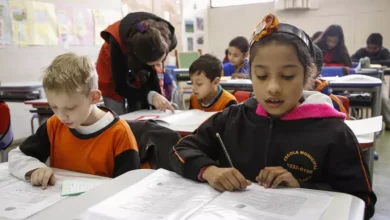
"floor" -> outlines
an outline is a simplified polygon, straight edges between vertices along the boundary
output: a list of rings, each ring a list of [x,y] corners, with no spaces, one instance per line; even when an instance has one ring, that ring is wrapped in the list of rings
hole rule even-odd
[[[374,166],[373,189],[376,194],[378,199],[376,205],[376,211],[374,216],[371,220],[390,220],[390,192],[389,188],[390,184],[390,130],[382,133],[381,137],[377,140],[376,149],[379,155],[379,160],[375,162]]]

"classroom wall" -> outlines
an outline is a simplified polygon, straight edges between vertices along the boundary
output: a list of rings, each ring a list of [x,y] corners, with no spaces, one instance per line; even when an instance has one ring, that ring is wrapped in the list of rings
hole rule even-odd
[[[83,55],[88,55],[94,60],[96,60],[101,46],[71,46],[67,50],[62,46],[34,46],[22,48],[12,44],[0,49],[0,81],[5,82],[24,82],[41,81],[43,68],[50,64],[54,57],[58,55],[69,51],[73,51]],[[15,140],[27,137],[31,134],[30,122],[32,114],[29,111],[32,107],[16,102],[8,102],[11,112],[11,118]],[[113,0],[109,1],[99,0],[85,0],[81,1],[77,0],[67,0],[66,4],[71,6],[83,8],[97,8],[121,10],[121,0]],[[64,0],[40,0],[38,1],[53,3],[64,3]],[[37,129],[38,123],[35,119],[35,129]]]
[[[274,7],[274,3],[263,3],[239,6],[219,8],[210,8],[208,23],[209,51],[222,58],[230,40],[236,36],[241,35],[249,38],[253,30],[265,15],[269,13],[275,13],[282,22],[291,23],[303,29],[310,35],[317,31],[324,30],[331,24],[338,24],[343,27],[347,46],[350,53],[354,53],[359,48],[365,45],[365,42],[369,34],[373,32],[380,32],[384,38],[384,45],[390,48],[390,27],[388,23],[390,20],[390,4],[389,0],[322,0],[318,10],[301,10],[279,11],[275,12]]]

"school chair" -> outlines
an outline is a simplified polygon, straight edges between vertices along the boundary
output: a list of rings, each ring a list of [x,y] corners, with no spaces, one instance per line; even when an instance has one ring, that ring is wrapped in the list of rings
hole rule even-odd
[[[179,52],[176,50],[175,49],[176,62],[176,66],[178,66],[178,68],[189,68],[194,61],[199,58],[200,55],[202,55],[202,50],[199,50],[195,52]]]
[[[7,162],[8,160],[7,148],[12,144],[14,137],[12,130],[11,121],[11,117],[10,110],[8,106],[4,101],[0,101],[0,150],[2,155],[0,163],[1,162]]]
[[[237,100],[238,103],[240,103],[244,102],[253,96],[252,92],[244,91],[237,90],[233,92],[233,94]]]
[[[169,160],[169,152],[174,145],[177,144],[181,137],[178,133],[170,129],[164,127],[151,120],[147,121],[132,121],[128,120],[127,122],[129,125],[136,139],[138,147],[141,162],[143,168],[159,169],[160,168],[166,169],[172,171]]]
[[[345,119],[350,120],[349,112],[350,110],[350,102],[348,97],[340,95],[335,95],[341,102],[345,111],[347,118]]]

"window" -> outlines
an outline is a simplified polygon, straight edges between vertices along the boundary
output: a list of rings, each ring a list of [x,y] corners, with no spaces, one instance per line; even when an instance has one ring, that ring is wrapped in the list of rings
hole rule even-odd
[[[274,0],[210,0],[210,3],[211,7],[222,7],[233,6],[242,5],[258,3],[274,2]]]

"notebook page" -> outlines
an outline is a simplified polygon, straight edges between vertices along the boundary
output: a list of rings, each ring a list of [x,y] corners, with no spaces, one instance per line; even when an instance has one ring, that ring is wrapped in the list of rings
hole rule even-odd
[[[214,190],[206,184],[199,183],[183,178],[175,173],[160,169],[155,172],[144,179],[102,202],[88,209],[87,214],[87,219],[114,219],[118,220],[125,219],[184,219],[190,215],[220,194],[220,193]]]
[[[324,193],[310,192],[299,189],[284,188],[274,189],[266,189],[253,183],[247,190],[232,192],[225,192],[213,200],[188,219],[192,220],[215,219],[234,219],[257,220],[320,220],[324,212],[327,208],[331,201],[332,197]]]
[[[196,126],[197,127],[214,114],[217,112],[206,112],[201,110],[193,109],[194,110],[183,111],[179,113],[175,113],[154,119],[155,121],[177,126],[178,125],[187,125]]]

